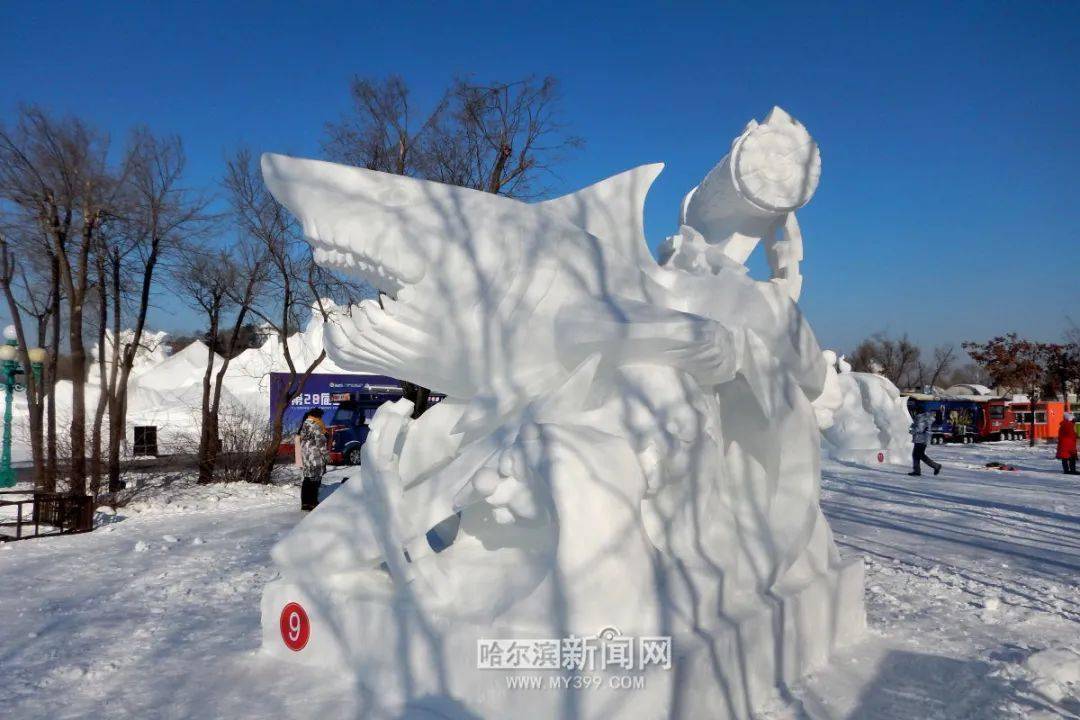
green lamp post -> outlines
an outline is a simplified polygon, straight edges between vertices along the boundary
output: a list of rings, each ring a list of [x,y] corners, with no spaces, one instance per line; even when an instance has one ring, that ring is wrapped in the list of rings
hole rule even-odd
[[[3,332],[5,342],[0,347],[0,366],[5,392],[5,405],[3,425],[3,445],[0,454],[0,487],[11,487],[15,485],[15,474],[11,464],[11,446],[12,442],[11,429],[13,396],[15,392],[24,389],[16,380],[24,373],[20,363],[17,359],[18,353],[17,335],[14,326],[8,325]],[[42,368],[46,353],[44,349],[35,347],[28,350],[35,379],[40,383]]]

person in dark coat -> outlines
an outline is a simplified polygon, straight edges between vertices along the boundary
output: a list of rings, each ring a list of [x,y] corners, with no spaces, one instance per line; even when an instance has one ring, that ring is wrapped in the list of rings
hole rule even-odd
[[[303,479],[301,487],[301,510],[309,511],[315,508],[319,501],[319,490],[329,457],[329,451],[327,445],[327,430],[322,420],[323,412],[320,408],[312,408],[306,412],[300,426],[298,435],[303,473]]]
[[[934,412],[925,411],[917,415],[909,430],[913,439],[913,471],[907,474],[914,476],[921,476],[921,463],[925,463],[934,470],[934,475],[938,475],[942,468],[941,464],[934,461],[926,455],[926,448],[932,438],[932,428],[934,420]]]
[[[1058,430],[1057,447],[1056,457],[1061,460],[1064,474],[1078,474],[1077,469],[1077,436],[1073,413],[1065,413]]]

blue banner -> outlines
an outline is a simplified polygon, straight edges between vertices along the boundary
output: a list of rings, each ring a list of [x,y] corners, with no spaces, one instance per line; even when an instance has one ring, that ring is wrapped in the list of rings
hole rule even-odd
[[[393,394],[400,396],[401,386],[399,381],[388,376],[341,374],[313,374],[308,377],[300,392],[285,411],[283,429],[286,436],[295,433],[305,412],[314,407],[319,407],[325,412],[324,419],[328,424],[341,401],[348,399],[350,393]],[[271,416],[279,398],[287,392],[290,373],[271,373],[269,405]]]

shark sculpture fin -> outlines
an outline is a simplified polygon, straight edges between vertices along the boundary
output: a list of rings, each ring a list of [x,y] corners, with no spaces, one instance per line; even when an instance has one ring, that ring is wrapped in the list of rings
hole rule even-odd
[[[645,198],[652,184],[664,168],[663,162],[643,165],[608,178],[570,194],[536,204],[605,242],[612,249],[642,267],[655,264],[646,242],[643,222]]]

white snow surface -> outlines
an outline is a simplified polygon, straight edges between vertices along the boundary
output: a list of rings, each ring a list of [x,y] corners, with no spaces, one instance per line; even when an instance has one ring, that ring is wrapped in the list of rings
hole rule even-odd
[[[910,478],[895,466],[860,467],[824,461],[822,503],[843,553],[866,558],[870,637],[838,653],[828,668],[812,675],[758,716],[761,720],[844,719],[1076,718],[1080,705],[1080,481],[1060,474],[1051,447],[1004,443],[931,448],[946,467],[941,477]],[[363,679],[275,660],[260,653],[259,600],[263,588],[275,575],[268,550],[300,520],[296,484],[200,486],[158,475],[143,483],[141,497],[115,514],[101,513],[94,534],[0,544],[0,717],[13,720],[64,718],[212,719],[400,717],[367,707]],[[1012,464],[1016,473],[986,469],[991,459]],[[331,485],[356,469],[341,469],[327,475]],[[569,692],[565,690],[520,690],[525,709],[531,692]]]

